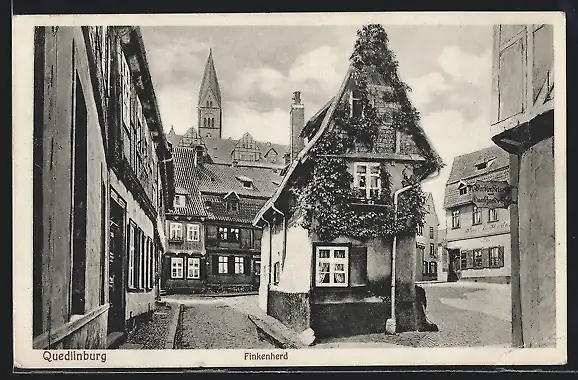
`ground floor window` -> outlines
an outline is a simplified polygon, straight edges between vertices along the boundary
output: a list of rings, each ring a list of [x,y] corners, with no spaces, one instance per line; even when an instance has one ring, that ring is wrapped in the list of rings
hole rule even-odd
[[[435,262],[430,262],[429,265],[429,273],[432,274],[437,274],[437,263]]]
[[[228,272],[228,257],[226,256],[219,256],[218,259],[218,273],[221,274],[227,274]]]
[[[183,263],[184,259],[180,257],[172,257],[171,260],[171,278],[175,279],[178,278],[183,278]]]
[[[461,269],[467,269],[467,252],[465,251],[461,251],[460,256],[460,265]]]
[[[234,273],[237,274],[243,274],[244,272],[245,267],[244,262],[244,257],[235,257],[234,260]]]
[[[496,268],[503,267],[504,265],[504,247],[499,246],[501,247],[491,247],[489,253],[489,266],[492,268]]]
[[[425,275],[429,274],[429,266],[427,261],[423,261],[422,264],[422,274]]]
[[[273,266],[273,284],[276,285],[279,283],[280,275],[280,262],[275,262]]]
[[[474,267],[477,268],[482,268],[483,266],[483,262],[482,251],[481,249],[477,249],[473,251],[474,259]]]
[[[344,287],[348,286],[348,263],[348,247],[344,246],[318,246],[316,249],[316,285],[321,287],[326,286]]]
[[[260,260],[256,260],[254,263],[254,275],[256,276],[260,276],[261,270],[261,264]]]
[[[189,257],[187,260],[187,278],[192,279],[199,279],[200,277],[200,258],[196,257]]]

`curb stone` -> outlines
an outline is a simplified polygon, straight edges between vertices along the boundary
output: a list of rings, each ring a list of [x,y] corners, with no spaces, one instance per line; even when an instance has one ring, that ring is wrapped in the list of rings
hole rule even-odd
[[[267,321],[249,313],[248,317],[252,323],[256,326],[259,335],[263,334],[272,343],[278,348],[287,349],[297,349],[307,347],[302,343],[301,343],[296,333],[284,325],[281,327],[281,322],[271,320]],[[272,316],[268,318],[274,319]]]
[[[175,349],[175,338],[180,316],[183,306],[182,304],[171,304],[171,318],[165,343],[165,349]]]

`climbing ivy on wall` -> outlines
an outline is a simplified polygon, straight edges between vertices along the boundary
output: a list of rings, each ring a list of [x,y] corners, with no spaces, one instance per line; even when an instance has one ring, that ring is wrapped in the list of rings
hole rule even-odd
[[[398,217],[395,223],[391,177],[383,162],[380,167],[381,193],[374,205],[358,205],[356,190],[352,185],[353,177],[348,168],[348,160],[342,155],[354,150],[356,146],[363,145],[371,152],[380,127],[388,122],[394,128],[413,136],[418,147],[426,159],[424,164],[416,164],[411,174],[404,172],[403,185],[415,183],[417,176],[433,167],[440,167],[441,161],[431,153],[424,135],[416,126],[419,121],[419,115],[407,98],[408,86],[400,80],[397,71],[398,64],[393,53],[389,50],[387,34],[381,25],[368,25],[359,30],[353,53],[350,59],[355,69],[352,76],[355,86],[361,95],[362,114],[354,117],[350,113],[350,107],[347,99],[343,99],[338,103],[333,116],[334,127],[319,139],[309,152],[310,158],[304,163],[299,176],[291,184],[289,205],[291,213],[298,211],[303,214],[302,225],[315,234],[323,241],[330,241],[340,236],[344,236],[363,241],[373,238],[389,236],[399,233],[413,231],[423,221],[425,196],[418,185],[403,193],[398,202]],[[394,94],[383,100],[399,102],[400,107],[390,114],[378,112],[371,101],[368,86],[368,73],[376,70],[393,89]]]

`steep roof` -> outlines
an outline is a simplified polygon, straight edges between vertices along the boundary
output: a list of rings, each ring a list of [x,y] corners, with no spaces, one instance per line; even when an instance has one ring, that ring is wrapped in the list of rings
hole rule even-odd
[[[498,146],[492,146],[483,149],[455,157],[453,161],[451,171],[447,183],[450,183],[466,179],[472,176],[476,176],[505,167],[509,167],[509,154]],[[493,159],[496,159],[486,168],[481,170],[477,170],[476,165],[481,163],[488,162]]]
[[[201,106],[201,103],[206,96],[207,92],[211,91],[215,97],[216,101],[217,101],[219,106],[221,106],[221,95],[220,88],[218,82],[216,71],[213,60],[212,54],[212,50],[211,48],[208,56],[204,71],[199,93],[198,102],[199,106]]]
[[[462,183],[468,185],[480,180],[508,181],[509,177],[509,154],[496,145],[473,152],[459,156],[454,158],[450,175],[446,184],[444,199],[444,208],[451,208],[470,203],[472,200],[470,192],[460,195],[459,188]],[[486,168],[477,168],[476,165],[486,163]]]
[[[239,199],[238,208],[236,212],[227,211],[226,205],[222,200],[222,196],[213,194],[202,194],[201,197],[207,213],[207,219],[216,221],[240,223],[251,223],[254,216],[266,201],[264,198],[254,198],[242,197]]]
[[[437,222],[438,220],[438,219],[435,207],[435,203],[433,198],[433,194],[431,192],[427,192],[425,193],[426,197],[426,201],[425,203],[428,213],[434,216],[436,220]]]
[[[209,218],[225,217],[219,210],[221,206],[214,204],[210,209],[206,207],[206,200],[218,200],[220,204],[228,193],[235,192],[240,198],[239,211],[234,217],[250,222],[258,210],[273,193],[281,181],[282,177],[270,168],[242,167],[222,164],[206,163],[197,167],[194,166],[195,149],[176,147],[173,151],[176,172],[175,183],[179,193],[186,196],[185,208],[177,209],[172,213],[194,216],[203,216]],[[251,188],[244,188],[243,181],[253,182]],[[248,210],[252,210],[252,215],[248,216]]]
[[[313,137],[299,153],[295,160],[291,164],[288,168],[282,182],[279,187],[255,217],[252,223],[257,224],[264,214],[277,200],[287,185],[288,181],[292,176],[298,166],[307,159],[308,154],[311,149],[330,126],[330,122],[337,106],[341,100],[349,83],[351,77],[356,70],[353,65],[350,65],[336,95],[332,100],[326,111],[322,109],[321,113],[325,113],[320,126]],[[421,136],[423,140],[423,144],[425,144],[434,157],[441,162],[441,159],[423,130],[419,124],[414,126],[415,132]],[[432,173],[426,173],[428,176]]]
[[[288,145],[276,144],[254,140],[260,153],[260,159],[257,161],[241,161],[239,165],[260,167],[271,166],[277,166],[280,168],[285,166],[284,156],[290,149]],[[202,140],[210,157],[214,163],[230,164],[232,161],[232,153],[240,140],[228,138],[225,139],[216,137],[204,137]],[[177,147],[185,136],[190,135],[198,135],[195,128],[190,128],[184,135],[170,134],[166,136],[174,147]],[[276,161],[272,162],[265,156],[270,149],[274,149],[277,153]]]

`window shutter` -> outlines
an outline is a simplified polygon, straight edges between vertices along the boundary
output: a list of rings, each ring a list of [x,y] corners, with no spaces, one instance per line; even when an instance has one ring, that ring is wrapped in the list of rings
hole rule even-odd
[[[474,255],[473,250],[467,250],[466,253],[466,257],[467,263],[466,268],[469,269],[474,267]]]
[[[499,263],[498,263],[500,267],[504,266],[504,248],[505,247],[502,246],[498,247]]]
[[[367,285],[367,248],[360,246],[353,246],[350,250],[350,268],[349,283],[351,286],[362,285]]]
[[[164,280],[163,283],[168,279],[172,278],[171,277],[171,257],[167,255],[164,255],[163,261],[163,265],[162,270],[163,274],[162,275]]]
[[[250,242],[251,236],[251,230],[249,229],[242,228],[241,230],[240,228],[241,242],[241,248],[250,248],[251,246]]]
[[[261,247],[262,230],[258,229],[254,230],[253,229],[253,234],[254,248],[256,249],[260,249]]]
[[[212,256],[212,274],[214,274],[214,275],[218,274],[218,257],[219,256],[216,255]]]
[[[490,249],[488,248],[483,248],[482,251],[482,267],[485,268],[489,268],[489,255]]]
[[[235,272],[235,265],[234,256],[229,256],[228,259],[228,274],[234,274]]]
[[[210,239],[217,239],[217,227],[213,225],[208,225],[207,228],[207,238]]]
[[[245,257],[244,260],[244,274],[246,275],[250,275],[251,273],[251,257]],[[249,230],[248,230],[249,232],[251,231]]]
[[[135,240],[134,263],[134,272],[133,270],[134,278],[134,288],[139,289],[140,285],[139,280],[140,260],[141,244],[141,231],[136,226],[135,228]]]

